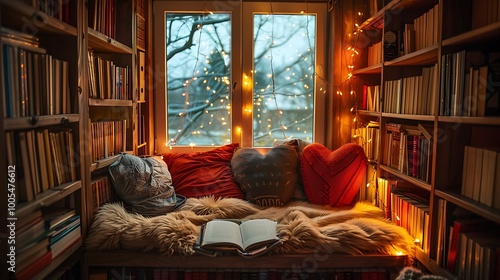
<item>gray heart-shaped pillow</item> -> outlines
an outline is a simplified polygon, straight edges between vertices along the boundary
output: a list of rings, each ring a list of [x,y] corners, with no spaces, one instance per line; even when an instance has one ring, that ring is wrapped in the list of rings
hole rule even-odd
[[[285,144],[274,147],[265,154],[261,154],[258,150],[251,148],[241,148],[235,151],[231,161],[231,167],[235,180],[246,194],[246,199],[251,202],[261,206],[281,206],[287,203],[293,195],[299,178],[297,170],[299,166],[299,158],[296,149]]]

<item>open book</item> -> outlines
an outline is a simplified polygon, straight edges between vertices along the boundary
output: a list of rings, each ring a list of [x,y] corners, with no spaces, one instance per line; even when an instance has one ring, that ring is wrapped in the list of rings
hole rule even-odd
[[[266,219],[258,219],[242,221],[238,220],[230,220],[218,219],[207,222],[202,228],[198,242],[198,250],[205,254],[214,255],[221,251],[232,251],[236,250],[241,256],[255,256],[263,254],[273,247],[281,242],[276,233],[277,223],[274,221]]]

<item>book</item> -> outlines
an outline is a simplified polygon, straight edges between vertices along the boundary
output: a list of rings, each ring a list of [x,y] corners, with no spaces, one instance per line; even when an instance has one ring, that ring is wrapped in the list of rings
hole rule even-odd
[[[49,229],[53,229],[53,228],[67,220],[71,217],[76,215],[76,213],[75,209],[61,208],[52,207],[44,209],[43,215]]]
[[[489,226],[488,222],[482,219],[477,219],[479,220],[473,219],[475,220],[455,220],[453,224],[451,237],[449,249],[447,259],[447,267],[446,265],[447,270],[453,273],[456,271],[457,259],[457,252],[462,249],[459,247],[459,243],[460,235],[464,233],[469,232],[483,230],[487,229]]]
[[[250,257],[260,255],[281,242],[276,233],[277,223],[278,222],[266,219],[258,219],[242,221],[238,220],[230,220],[218,219],[207,222],[202,228],[198,242],[200,249],[206,252],[211,252],[216,253],[222,251],[237,251],[241,256]]]
[[[46,230],[44,221],[41,216],[34,220],[28,224],[23,227],[16,230],[16,248],[21,250],[28,246],[33,242],[35,242],[44,237],[44,234],[46,234]]]
[[[49,242],[48,238],[45,238],[33,244],[21,252],[16,252],[17,256],[16,257],[16,270],[20,271],[25,269],[33,260],[41,257],[49,251]]]
[[[50,243],[50,249],[52,253],[52,257],[53,259],[57,257],[74,244],[82,238],[80,224],[79,224],[60,234],[53,239],[49,239]]]
[[[47,251],[44,255],[35,260],[24,269],[20,271],[15,273],[15,279],[21,280],[22,279],[32,279],[52,262],[52,253],[51,251]]]

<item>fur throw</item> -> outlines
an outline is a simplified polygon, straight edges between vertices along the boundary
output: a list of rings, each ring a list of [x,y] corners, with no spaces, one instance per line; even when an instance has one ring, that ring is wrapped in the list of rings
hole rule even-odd
[[[160,216],[148,217],[127,212],[123,206],[117,203],[104,205],[98,210],[85,242],[85,250],[90,251],[97,251],[121,249],[157,252],[169,255],[173,254],[190,255],[195,253],[193,248],[199,233],[201,225],[213,219],[244,219],[265,218],[278,221],[278,235],[282,241],[282,245],[274,247],[270,253],[275,254],[306,253],[316,252],[329,253],[340,253],[356,255],[367,254],[382,254],[395,255],[398,251],[409,255],[414,241],[404,229],[383,218],[382,210],[368,203],[358,202],[353,208],[343,209],[315,205],[305,202],[290,202],[282,207],[259,207],[244,200],[233,198],[214,199],[212,196],[201,198],[188,198],[184,204],[175,211]]]

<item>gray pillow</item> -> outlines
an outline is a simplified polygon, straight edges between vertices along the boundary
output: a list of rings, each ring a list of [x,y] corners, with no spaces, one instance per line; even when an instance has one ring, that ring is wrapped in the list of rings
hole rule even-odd
[[[175,193],[171,175],[166,164],[163,160],[153,157],[148,157],[142,158],[134,155],[123,153],[114,163],[110,165],[109,170],[114,188],[120,198],[130,206],[132,211],[144,215],[161,215],[170,212],[185,201],[185,198]]]
[[[283,144],[271,148],[265,155],[253,148],[241,148],[236,150],[231,161],[231,169],[234,175],[235,180],[246,194],[246,199],[251,202],[261,206],[281,206],[285,204],[292,198],[298,179],[299,158],[296,150],[289,145]]]

